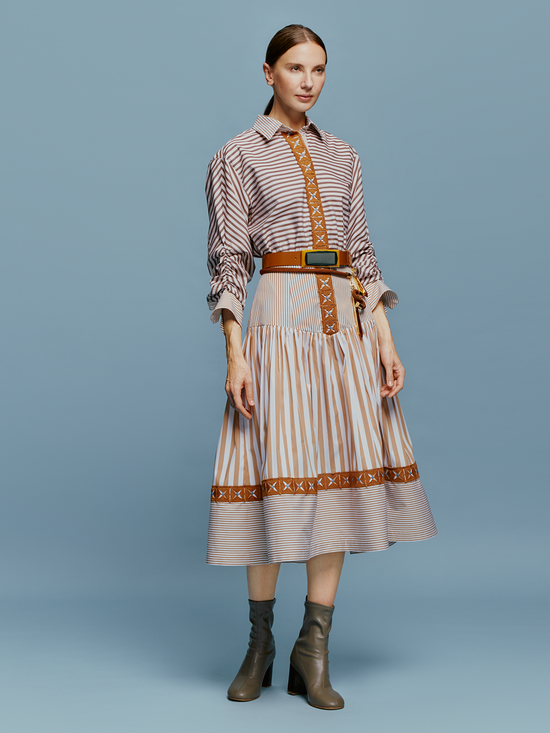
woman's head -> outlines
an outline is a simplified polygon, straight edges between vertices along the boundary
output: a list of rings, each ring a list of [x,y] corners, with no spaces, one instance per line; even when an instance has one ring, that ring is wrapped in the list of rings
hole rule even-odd
[[[268,85],[273,87],[274,95],[268,104],[264,114],[270,114],[276,98],[278,103],[295,111],[304,113],[314,105],[324,84],[324,73],[327,60],[326,48],[321,38],[309,28],[301,25],[288,25],[276,33],[269,43],[263,68]]]

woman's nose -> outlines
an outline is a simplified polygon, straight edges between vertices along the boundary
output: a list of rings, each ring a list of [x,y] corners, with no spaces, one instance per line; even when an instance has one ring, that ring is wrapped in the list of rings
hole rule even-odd
[[[302,87],[305,89],[309,89],[313,86],[312,77],[308,76],[302,81]]]

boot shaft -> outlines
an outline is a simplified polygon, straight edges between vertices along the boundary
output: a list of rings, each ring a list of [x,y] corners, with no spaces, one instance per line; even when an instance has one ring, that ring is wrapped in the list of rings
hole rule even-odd
[[[272,648],[274,644],[272,629],[274,618],[274,609],[275,599],[267,601],[255,601],[249,600],[249,618],[251,626],[249,641],[249,647],[256,649],[265,649]]]
[[[326,606],[305,600],[305,609],[303,622],[297,642],[301,647],[314,649],[319,653],[323,654],[327,652],[329,635],[331,629],[334,606]]]

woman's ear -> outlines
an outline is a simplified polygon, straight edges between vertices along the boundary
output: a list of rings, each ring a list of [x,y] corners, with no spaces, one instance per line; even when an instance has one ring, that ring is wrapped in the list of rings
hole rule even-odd
[[[263,64],[263,69],[266,81],[268,85],[272,86],[274,82],[273,81],[271,67],[266,63]]]

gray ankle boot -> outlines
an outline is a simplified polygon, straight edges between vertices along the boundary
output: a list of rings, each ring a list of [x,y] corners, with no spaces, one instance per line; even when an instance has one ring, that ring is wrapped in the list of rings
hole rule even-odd
[[[298,695],[306,695],[309,705],[324,709],[340,709],[344,707],[344,700],[331,686],[328,667],[328,641],[334,607],[310,602],[306,599],[303,625],[298,638],[291,653],[289,679],[287,690],[289,694]]]
[[[228,699],[235,701],[252,701],[260,696],[261,687],[271,687],[273,661],[275,657],[275,644],[272,632],[274,599],[267,601],[253,601],[249,600],[251,629],[248,650],[238,673],[228,690]]]

